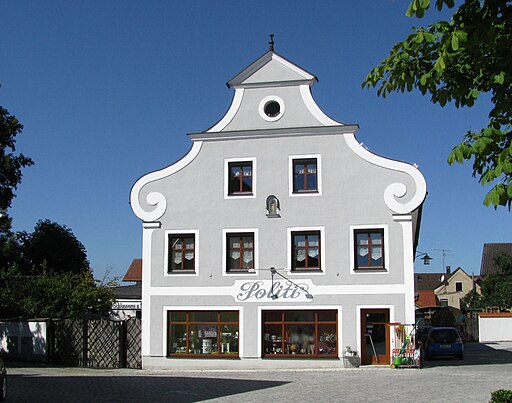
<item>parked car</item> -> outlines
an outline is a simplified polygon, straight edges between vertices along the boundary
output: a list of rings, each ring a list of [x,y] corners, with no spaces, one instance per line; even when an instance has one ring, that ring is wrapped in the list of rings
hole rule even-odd
[[[425,358],[427,359],[439,356],[455,356],[462,360],[464,355],[464,346],[460,335],[456,328],[452,327],[432,327],[429,331],[424,346]]]
[[[5,400],[7,392],[7,391],[6,369],[3,361],[0,357],[0,388],[1,386],[0,395],[0,401],[1,401]]]

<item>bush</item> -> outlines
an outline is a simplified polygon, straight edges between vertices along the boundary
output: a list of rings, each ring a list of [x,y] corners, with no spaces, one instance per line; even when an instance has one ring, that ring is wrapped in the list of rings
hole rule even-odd
[[[507,390],[501,389],[495,391],[491,393],[491,398],[490,403],[512,403],[512,390]]]

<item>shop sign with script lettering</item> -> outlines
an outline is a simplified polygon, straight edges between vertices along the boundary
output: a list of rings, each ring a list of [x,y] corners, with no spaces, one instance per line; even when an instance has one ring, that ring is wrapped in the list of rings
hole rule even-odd
[[[239,280],[235,281],[234,289],[235,293],[235,300],[241,302],[270,302],[274,301],[289,302],[304,302],[313,301],[307,295],[311,296],[312,292],[311,290],[313,286],[310,280],[299,280],[291,282],[283,279],[274,281],[268,280]],[[273,295],[277,297],[272,298]]]

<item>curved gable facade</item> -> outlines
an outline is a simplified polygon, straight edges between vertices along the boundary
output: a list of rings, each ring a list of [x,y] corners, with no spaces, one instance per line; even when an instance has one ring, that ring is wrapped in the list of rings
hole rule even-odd
[[[315,76],[270,50],[227,83],[234,91],[233,101],[224,117],[205,132],[188,134],[193,145],[187,155],[173,165],[143,176],[131,189],[132,210],[143,222],[143,366],[148,367],[187,367],[215,365],[216,360],[203,361],[205,357],[239,359],[223,365],[244,366],[275,355],[304,359],[323,356],[339,359],[328,364],[311,361],[311,366],[342,365],[343,346],[350,345],[360,353],[363,363],[382,362],[368,347],[366,318],[382,314],[387,321],[414,323],[414,297],[413,264],[421,206],[426,195],[426,182],[416,167],[369,153],[356,139],[357,125],[337,122],[324,114],[311,97],[311,86],[317,81]],[[307,318],[301,331],[288,322],[288,316]],[[389,362],[392,335],[384,334],[384,354]],[[189,329],[206,329],[211,324],[211,331],[192,337]],[[217,320],[198,322],[193,319],[208,315]],[[223,326],[230,330],[221,335]],[[178,335],[184,327],[186,335]]]

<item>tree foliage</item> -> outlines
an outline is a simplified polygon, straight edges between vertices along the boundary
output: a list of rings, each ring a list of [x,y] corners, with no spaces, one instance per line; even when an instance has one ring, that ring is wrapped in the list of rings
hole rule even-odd
[[[11,205],[12,201],[15,196],[14,192],[22,178],[22,168],[32,165],[33,161],[22,154],[15,155],[16,136],[22,132],[23,126],[14,116],[9,114],[8,110],[0,106],[0,209],[2,212],[0,219],[0,234],[8,232],[11,226],[11,221],[5,212]]]
[[[495,264],[498,269],[497,272],[489,275],[484,278],[481,285],[481,295],[478,295],[474,289],[464,297],[464,302],[469,308],[476,309],[492,307],[498,307],[504,311],[512,309],[512,256],[504,255],[496,257]]]
[[[86,312],[106,316],[110,310],[115,299],[112,288],[108,284],[104,285],[95,280],[90,271],[78,274],[70,273],[57,274],[50,276],[48,272],[38,276],[24,276],[15,267],[7,271],[0,269],[1,282],[0,287],[0,318],[4,319],[23,318],[73,318],[82,316]]]
[[[77,274],[89,271],[90,267],[85,248],[68,227],[48,220],[40,220],[36,225],[34,230],[31,234],[23,233],[17,234],[22,250],[23,257],[22,270],[24,274],[42,274],[47,271],[50,275],[62,273],[73,273]]]
[[[496,258],[496,264],[498,268],[498,272],[490,275],[485,278],[482,283],[482,294],[483,304],[488,307],[493,306],[499,307],[502,310],[508,310],[512,309],[512,257],[507,255],[502,255]]]
[[[114,298],[112,287],[114,283],[101,284],[93,278],[85,248],[68,227],[46,220],[40,220],[32,233],[21,232],[8,235],[0,235],[0,319],[45,317],[60,318],[71,318],[80,316],[87,312],[105,316],[110,311]]]
[[[450,21],[439,21],[425,27],[413,28],[411,34],[403,41],[393,46],[388,57],[370,72],[363,83],[363,87],[378,87],[377,94],[383,97],[390,93],[418,90],[424,95],[429,94],[433,103],[443,106],[452,101],[456,107],[471,107],[483,92],[490,94],[493,107],[490,111],[487,126],[477,131],[467,131],[462,142],[453,149],[448,158],[448,164],[461,163],[467,160],[473,160],[473,176],[477,176],[481,185],[492,185],[484,200],[484,205],[511,207],[512,199],[512,34],[512,0],[464,0],[455,11]],[[422,18],[430,6],[431,0],[412,0],[405,15]],[[439,11],[445,6],[453,9],[455,0],[435,0],[435,6]]]

